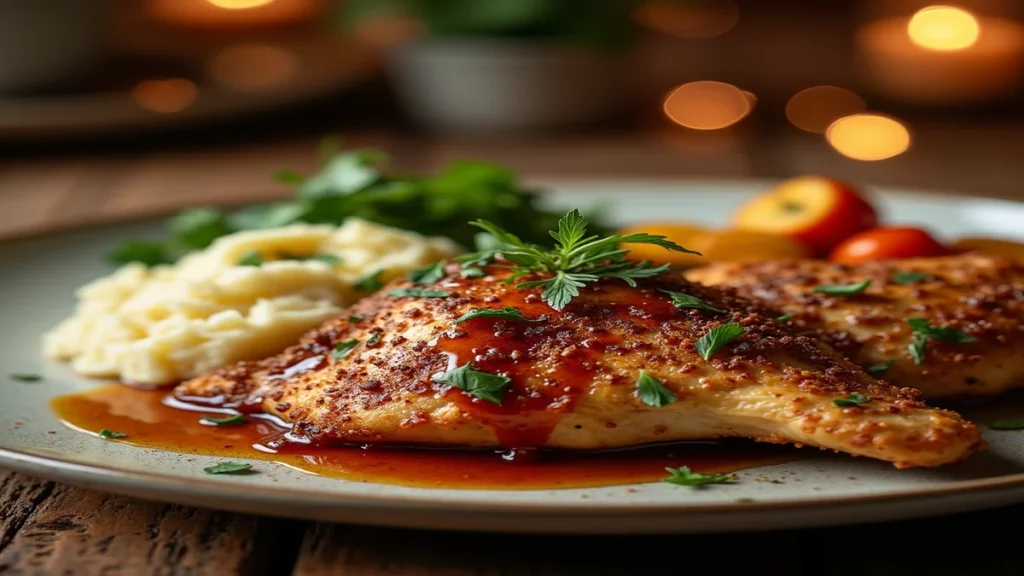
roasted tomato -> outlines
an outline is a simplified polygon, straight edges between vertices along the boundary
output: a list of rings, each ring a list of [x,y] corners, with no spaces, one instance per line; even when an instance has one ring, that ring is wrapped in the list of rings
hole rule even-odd
[[[851,235],[878,225],[878,216],[873,206],[851,185],[834,179],[816,176],[803,176],[786,180],[742,204],[733,215],[732,222],[734,227],[752,231],[787,235],[800,241],[810,248],[815,255],[824,257],[837,245]]]
[[[829,259],[836,262],[850,264],[879,260],[945,256],[953,252],[937,240],[928,232],[920,228],[906,227],[878,227],[858,233],[846,239],[831,252]]]

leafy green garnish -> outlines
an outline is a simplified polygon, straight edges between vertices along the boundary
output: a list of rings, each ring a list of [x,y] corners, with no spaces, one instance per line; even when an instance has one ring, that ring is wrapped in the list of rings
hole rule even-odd
[[[989,424],[989,427],[994,430],[1003,431],[1024,430],[1024,420],[1007,420],[1003,421],[995,421]]]
[[[398,298],[410,296],[413,297],[436,298],[445,298],[451,295],[450,291],[429,289],[409,288],[400,288],[389,291],[387,295]]]
[[[235,414],[226,417],[218,418],[220,417],[205,416],[200,419],[201,422],[218,426],[229,426],[240,425],[249,421],[243,414]]]
[[[664,237],[642,233],[627,235],[613,235],[602,238],[597,235],[587,236],[587,221],[579,211],[574,209],[559,220],[557,230],[550,232],[557,245],[550,249],[524,241],[493,223],[485,220],[477,220],[472,223],[491,234],[500,244],[500,256],[512,264],[501,266],[512,270],[512,275],[505,281],[510,284],[527,275],[540,275],[548,278],[516,284],[518,288],[543,287],[541,298],[554,309],[561,310],[575,297],[579,295],[579,289],[603,278],[617,278],[635,287],[637,279],[652,277],[667,270],[669,265],[653,267],[651,261],[634,262],[624,259],[629,250],[621,247],[622,243],[653,244],[669,250],[697,254],[674,243]],[[461,257],[461,262],[477,262],[482,256],[480,252]]]
[[[870,374],[875,375],[884,373],[895,363],[895,359],[890,359],[886,361],[866,367],[866,371]]]
[[[677,469],[669,468],[665,468],[670,475],[662,481],[673,484],[686,486],[699,487],[711,484],[723,484],[728,483],[733,479],[732,475],[726,474],[703,474],[692,471],[689,467],[684,466]]]
[[[486,272],[482,269],[474,266],[470,266],[466,267],[463,267],[460,272],[460,276],[463,278],[479,278],[485,276]]]
[[[467,394],[498,405],[502,404],[504,392],[512,381],[507,377],[474,370],[472,361],[462,366],[448,371],[432,378],[434,382],[458,388]]]
[[[117,431],[106,429],[101,429],[98,434],[101,438],[108,439],[114,439],[127,437],[127,434]]]
[[[931,277],[927,274],[916,272],[908,272],[894,271],[891,277],[891,281],[895,283],[904,285],[922,282],[929,280]]]
[[[666,388],[660,380],[652,376],[644,370],[640,370],[639,377],[636,383],[636,388],[638,396],[645,404],[656,407],[661,407],[675,402],[678,398],[676,394]]]
[[[853,393],[845,398],[837,399],[833,399],[833,404],[838,407],[852,407],[869,402],[870,398],[858,393]]]
[[[236,263],[239,266],[260,266],[265,262],[262,253],[257,250],[251,250],[242,256]]]
[[[208,246],[219,237],[243,230],[260,230],[300,223],[341,225],[347,218],[357,218],[430,236],[444,236],[467,248],[472,247],[478,230],[468,222],[477,218],[488,220],[529,242],[551,244],[547,233],[556,223],[560,214],[541,208],[542,192],[522,186],[511,171],[495,164],[463,160],[454,162],[436,174],[410,175],[387,174],[384,169],[389,157],[379,151],[370,149],[341,150],[328,139],[322,147],[320,169],[309,177],[293,172],[278,172],[276,180],[293,188],[294,197],[288,201],[252,205],[228,211],[207,207],[184,210],[169,220],[167,237],[158,241],[130,240],[123,242],[107,255],[116,264],[139,262],[150,266],[174,262],[182,255]],[[594,222],[603,234],[611,231],[610,225]]]
[[[150,267],[165,264],[173,263],[177,258],[169,247],[163,242],[139,240],[125,240],[120,242],[105,255],[109,261],[120,265],[137,262]]]
[[[777,321],[783,323],[787,323],[791,321],[793,319],[791,315],[787,314],[784,314],[776,318]]]
[[[38,382],[43,380],[42,376],[38,374],[22,373],[13,373],[8,375],[9,378],[16,381],[29,383],[30,382]]]
[[[359,340],[353,338],[338,342],[332,352],[332,359],[339,360],[347,356],[359,344]]]
[[[915,363],[919,365],[923,363],[926,357],[926,341],[935,340],[956,344],[972,343],[977,342],[977,338],[954,328],[934,326],[925,318],[909,318],[907,321],[913,333],[913,340],[908,348],[909,352]]]
[[[821,285],[814,288],[813,292],[823,293],[828,295],[843,296],[849,296],[858,294],[864,291],[872,282],[871,278],[858,283],[841,285]]]
[[[506,306],[500,309],[476,308],[472,308],[453,323],[457,325],[476,318],[492,318],[509,320],[523,322],[543,322],[547,318],[530,319],[526,318],[521,311],[516,308],[510,306]]]
[[[252,466],[247,463],[223,462],[212,466],[204,468],[203,471],[209,474],[232,474],[247,473],[252,471]]]
[[[702,336],[694,345],[696,350],[705,360],[709,360],[718,351],[723,347],[742,335],[744,330],[741,325],[734,323],[729,323],[715,327]]]
[[[363,317],[355,315],[350,315],[347,319],[349,323],[353,323],[353,324],[361,322],[363,319]]]
[[[370,346],[374,345],[380,342],[381,336],[381,332],[375,332],[367,339],[366,344]]]
[[[672,299],[672,303],[676,308],[683,309],[693,309],[718,314],[726,313],[724,310],[717,309],[709,305],[699,298],[683,293],[666,290],[662,289],[661,291],[669,295]]]
[[[380,289],[383,285],[380,278],[383,273],[383,270],[378,270],[356,281],[354,288],[358,290],[367,291],[374,291]]]
[[[446,262],[442,260],[436,263],[428,265],[424,267],[410,271],[407,276],[410,280],[417,284],[426,285],[433,284],[445,277],[446,273],[445,270]]]

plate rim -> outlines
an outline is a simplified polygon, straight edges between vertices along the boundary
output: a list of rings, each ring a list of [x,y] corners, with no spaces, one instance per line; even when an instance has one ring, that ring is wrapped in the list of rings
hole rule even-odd
[[[186,478],[178,475],[128,469],[117,466],[82,462],[0,446],[0,464],[5,468],[70,484],[87,485],[91,488],[138,496],[142,491],[155,500],[182,502],[179,496],[191,493],[229,505],[221,509],[245,512],[244,504],[300,502],[304,505],[329,501],[328,510],[388,509],[395,511],[526,514],[536,518],[570,515],[577,518],[599,516],[608,518],[646,516],[660,518],[707,514],[741,514],[747,516],[777,512],[795,512],[820,507],[835,508],[860,505],[878,505],[893,501],[908,504],[923,501],[940,501],[951,496],[1010,495],[1024,487],[1024,472],[979,479],[952,481],[939,486],[906,488],[883,493],[745,502],[622,502],[610,504],[590,501],[562,500],[544,503],[505,501],[474,501],[441,499],[414,491],[408,494],[348,494],[313,488],[291,489],[273,485],[247,486],[241,491],[237,485],[197,476]],[[47,226],[0,236],[0,246],[31,240],[159,219],[184,208],[163,208],[146,212]],[[615,185],[630,186],[680,184],[748,187],[777,180],[770,178],[671,178],[546,178],[541,181],[556,186]],[[870,191],[935,201],[978,200],[1024,205],[1024,201],[987,196],[965,196],[959,193],[938,193],[898,187],[872,186]],[[210,205],[227,208],[274,200],[270,198],[249,198]]]

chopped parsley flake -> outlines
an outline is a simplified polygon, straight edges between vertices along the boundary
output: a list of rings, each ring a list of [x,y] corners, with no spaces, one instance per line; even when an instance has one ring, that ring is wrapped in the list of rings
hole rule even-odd
[[[383,284],[380,278],[383,273],[383,270],[379,270],[358,280],[354,285],[355,289],[363,291],[374,291],[380,289],[383,285]]]
[[[833,404],[838,407],[852,407],[869,402],[870,398],[858,393],[854,393],[844,398],[833,400]]]
[[[350,354],[355,347],[359,345],[359,340],[353,338],[337,342],[335,348],[332,353],[333,360],[340,360]]]
[[[34,382],[38,382],[43,380],[42,376],[38,374],[24,373],[13,373],[9,374],[9,378],[16,381],[21,382],[29,383]]]
[[[870,374],[875,375],[885,373],[895,362],[894,358],[886,361],[866,367],[866,371]]]
[[[108,439],[114,439],[127,437],[127,434],[117,431],[106,429],[102,429],[98,434],[101,438]]]
[[[715,327],[702,336],[694,345],[698,353],[706,360],[710,360],[711,357],[722,348],[742,335],[744,330],[741,325],[734,323],[729,323]]]
[[[252,471],[252,466],[247,463],[223,462],[210,467],[207,467],[202,470],[209,474],[234,474],[247,473]]]
[[[871,278],[858,283],[841,285],[821,285],[814,288],[813,292],[823,293],[824,294],[838,296],[852,296],[864,292],[872,282]]]
[[[660,290],[671,297],[673,306],[680,309],[693,309],[718,314],[726,313],[725,311],[712,307],[702,300],[689,294],[664,290]]]
[[[662,481],[678,485],[697,487],[701,487],[710,484],[722,484],[729,483],[734,477],[728,474],[703,474],[692,471],[689,467],[684,466],[677,469],[669,468],[665,468],[670,475]]]
[[[219,418],[220,417],[205,416],[200,419],[200,422],[217,426],[229,426],[240,425],[248,422],[247,418],[241,414],[236,414],[225,417]]]
[[[506,306],[500,309],[472,308],[453,323],[457,325],[476,318],[488,318],[501,319],[522,322],[542,322],[546,320],[546,317],[535,319],[527,319],[519,309],[510,306]]]
[[[655,407],[662,407],[675,402],[678,398],[676,394],[666,388],[660,380],[652,376],[644,370],[640,370],[639,377],[636,383],[636,388],[639,398],[646,404]]]
[[[432,380],[437,383],[446,385],[461,389],[464,393],[498,405],[502,404],[504,392],[512,382],[508,377],[486,373],[474,369],[473,364],[470,362],[462,366],[448,371],[443,374],[435,376]]]
[[[914,335],[908,350],[915,363],[919,365],[923,363],[926,357],[926,341],[935,340],[956,344],[973,343],[979,341],[975,337],[953,328],[947,327],[933,326],[926,318],[911,318],[907,320]]]

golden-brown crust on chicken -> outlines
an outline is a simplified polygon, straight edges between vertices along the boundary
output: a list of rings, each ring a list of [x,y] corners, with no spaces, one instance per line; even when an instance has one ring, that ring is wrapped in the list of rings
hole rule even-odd
[[[687,278],[704,284],[733,288],[746,297],[756,299],[791,317],[795,329],[808,331],[865,368],[875,366],[881,378],[898,385],[920,389],[924,399],[971,395],[992,395],[1024,384],[1024,265],[1013,260],[973,254],[946,257],[884,261],[850,265],[819,261],[766,262],[745,264],[721,263],[688,271]],[[925,318],[934,326],[953,328],[978,340],[974,342],[958,343],[931,338],[923,343],[923,356],[918,364],[910,350],[914,337],[908,318]],[[813,291],[816,286],[856,283],[871,279],[870,287],[853,296],[834,296]]]
[[[977,428],[953,412],[931,408],[918,401],[914,390],[896,388],[873,378],[813,338],[795,334],[774,319],[772,311],[726,290],[691,284],[674,275],[661,275],[632,288],[614,279],[589,285],[560,313],[541,301],[539,288],[519,289],[504,282],[504,272],[496,269],[483,278],[465,279],[454,273],[431,286],[414,286],[407,280],[396,281],[308,335],[279,356],[224,368],[177,386],[174,395],[188,402],[209,402],[272,413],[293,424],[293,433],[319,443],[350,442],[590,449],[630,446],[654,442],[736,436],[811,445],[890,461],[899,466],[935,466],[957,461],[982,447]],[[511,378],[500,406],[432,380],[438,375],[471,362],[476,370]],[[695,350],[695,342],[710,330],[730,322],[742,325],[743,334],[706,360]],[[638,396],[636,385],[641,369],[660,380],[679,399],[660,408],[646,404]],[[533,322],[483,318],[454,323],[472,308],[498,308],[513,306]],[[664,290],[689,293],[725,313],[676,308]],[[389,291],[411,287],[447,291],[449,297],[391,296]],[[331,358],[336,343],[353,338],[360,343],[342,359]],[[858,405],[841,400],[863,394],[867,401]]]

